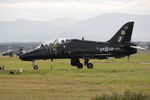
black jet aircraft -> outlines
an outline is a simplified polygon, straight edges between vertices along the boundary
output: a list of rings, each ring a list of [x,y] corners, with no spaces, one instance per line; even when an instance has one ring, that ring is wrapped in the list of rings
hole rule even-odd
[[[129,22],[124,25],[121,28],[111,39],[105,42],[94,41],[90,41],[82,39],[83,40],[76,39],[72,39],[60,40],[56,39],[54,42],[42,44],[40,46],[33,50],[20,55],[19,58],[24,61],[31,61],[33,62],[33,67],[34,69],[38,69],[38,65],[34,65],[34,61],[36,60],[43,59],[51,59],[53,62],[53,59],[71,59],[71,64],[72,66],[76,66],[80,69],[83,68],[83,64],[80,62],[80,58],[83,58],[84,60],[84,65],[88,67],[86,68],[93,68],[93,64],[91,63],[89,63],[89,59],[106,59],[109,57],[121,58],[126,56],[130,57],[129,56],[136,53],[137,51],[136,45],[137,47],[137,45],[131,42],[130,42],[132,34],[133,26],[134,26],[134,22]]]

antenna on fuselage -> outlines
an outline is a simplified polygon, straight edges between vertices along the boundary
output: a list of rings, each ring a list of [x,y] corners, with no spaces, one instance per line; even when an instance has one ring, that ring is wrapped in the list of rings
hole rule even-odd
[[[82,37],[82,40],[84,40],[84,37]]]
[[[130,55],[128,55],[128,62],[129,64],[130,56]]]

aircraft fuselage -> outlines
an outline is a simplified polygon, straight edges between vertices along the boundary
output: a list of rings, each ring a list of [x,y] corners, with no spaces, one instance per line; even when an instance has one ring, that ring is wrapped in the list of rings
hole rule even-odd
[[[49,47],[45,47],[35,50],[28,52],[24,54],[20,55],[20,59],[27,61],[31,61],[37,59],[60,59],[76,57],[77,58],[82,58],[99,59],[106,59],[108,57],[115,57],[117,58],[127,56],[133,54],[137,52],[137,49],[129,47],[129,44],[119,43],[100,42],[96,42],[83,40],[79,40],[73,39],[75,40],[71,40],[70,43],[66,43],[54,46]]]

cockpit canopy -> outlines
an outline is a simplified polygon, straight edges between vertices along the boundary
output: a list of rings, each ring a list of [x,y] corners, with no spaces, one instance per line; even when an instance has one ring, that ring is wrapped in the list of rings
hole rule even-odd
[[[55,46],[63,44],[70,43],[71,41],[71,39],[55,39],[57,40],[52,40],[54,41],[50,40],[45,42],[40,45],[36,48],[34,49],[39,49],[45,47],[43,48],[48,47]]]

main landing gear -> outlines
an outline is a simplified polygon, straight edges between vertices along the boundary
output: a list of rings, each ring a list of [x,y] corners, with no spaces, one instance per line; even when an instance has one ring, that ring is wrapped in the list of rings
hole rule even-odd
[[[84,61],[84,65],[88,67],[86,68],[92,69],[93,68],[93,64],[92,63],[88,63],[89,61],[90,60],[86,58]]]
[[[71,58],[71,65],[73,66],[77,66],[78,69],[82,69],[83,68],[83,64],[81,63],[80,62],[79,58]],[[88,69],[92,69],[93,68],[93,64],[92,63],[88,63],[89,61],[89,59],[85,59],[84,63],[85,67],[86,65]]]
[[[32,60],[32,65],[34,70],[37,70],[38,68],[38,66],[34,64],[35,60]]]
[[[73,66],[77,66],[78,69],[82,69],[83,67],[83,65],[84,64],[80,63],[79,58],[71,58],[71,65]]]
[[[93,64],[92,63],[88,63],[87,66],[87,68],[92,69],[93,68]]]

